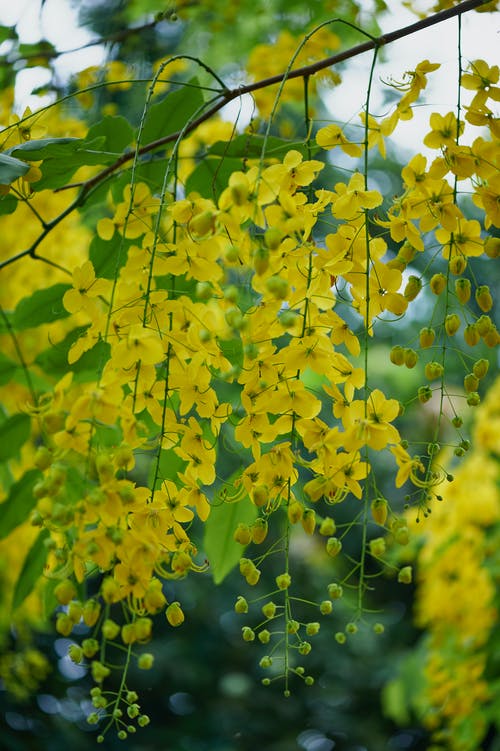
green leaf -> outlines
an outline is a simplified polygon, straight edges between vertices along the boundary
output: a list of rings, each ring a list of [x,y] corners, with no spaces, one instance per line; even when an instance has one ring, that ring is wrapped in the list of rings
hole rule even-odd
[[[42,174],[41,179],[31,184],[34,190],[38,190],[61,187],[69,181],[74,173],[82,166],[95,165],[105,165],[113,163],[117,157],[117,153],[103,150],[106,139],[104,135],[93,139],[64,138],[46,139],[27,141],[8,150],[10,154],[21,154],[26,159],[37,161],[43,160],[40,167]]]
[[[236,565],[241,557],[243,549],[242,545],[234,540],[234,533],[239,523],[251,524],[257,516],[257,509],[246,492],[239,500],[230,502],[226,501],[218,503],[212,505],[210,514],[205,524],[204,541],[205,551],[210,564],[210,568],[215,584],[220,584]],[[241,471],[237,471],[227,483],[234,485],[235,480],[241,475]]]
[[[107,151],[116,152],[117,156],[122,152],[131,144],[134,138],[134,131],[128,120],[122,116],[106,116],[100,121],[94,124],[89,130],[84,141],[91,141],[98,137],[104,137],[103,148]]]
[[[191,86],[186,86],[169,94],[160,102],[153,104],[149,109],[146,116],[141,136],[141,147],[171,133],[181,130],[192,118],[198,114],[204,100],[196,78],[190,81]]]
[[[35,469],[27,471],[11,488],[8,497],[0,506],[0,539],[5,538],[13,530],[18,526],[27,520],[30,512],[35,505],[37,500],[33,494],[33,488],[38,479],[41,477],[41,473]]]
[[[114,279],[127,260],[127,252],[132,242],[120,237],[119,243],[113,238],[109,241],[104,240],[96,234],[92,239],[89,249],[89,259],[92,263],[97,277],[101,278]]]
[[[15,27],[13,26],[0,25],[0,44],[7,40],[12,40],[17,39],[17,33]]]
[[[20,606],[32,591],[35,585],[43,572],[47,557],[47,549],[45,542],[48,538],[50,534],[48,530],[44,529],[40,533],[26,556],[22,569],[16,584],[13,596],[12,609],[15,610]]]
[[[217,200],[221,193],[227,186],[231,174],[236,171],[242,168],[241,160],[233,158],[206,157],[200,162],[187,179],[186,184],[186,194],[193,192],[198,192],[207,197]]]
[[[0,215],[5,215],[13,213],[16,209],[18,204],[18,200],[12,193],[8,193],[7,195],[0,197]]]
[[[12,378],[14,374],[19,368],[18,364],[0,352],[0,386],[5,384],[9,382]]]
[[[65,318],[70,315],[63,306],[62,302],[62,298],[65,292],[72,287],[68,284],[59,283],[47,288],[36,291],[30,296],[22,299],[18,304],[15,309],[12,321],[13,327],[18,331],[38,326],[42,324],[48,323]]]
[[[0,154],[0,185],[9,185],[17,179],[27,173],[31,166],[25,162],[13,157],[6,153]]]
[[[26,414],[17,413],[13,415],[0,425],[0,461],[4,461],[16,455],[20,449],[29,437],[31,428],[31,422],[30,417]]]

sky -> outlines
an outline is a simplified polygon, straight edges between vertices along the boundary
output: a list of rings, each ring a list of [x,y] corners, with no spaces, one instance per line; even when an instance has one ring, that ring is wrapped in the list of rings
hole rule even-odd
[[[427,105],[415,109],[415,119],[400,126],[400,139],[410,145],[427,125],[431,108],[444,114],[456,108],[457,52],[457,19],[452,19],[398,41],[383,49],[376,71],[373,95],[370,105],[371,114],[385,115],[383,103],[383,80],[393,79],[400,80],[405,71],[412,70],[423,59],[441,63],[440,70],[429,76]],[[77,13],[69,0],[46,0],[40,14],[40,0],[0,0],[0,23],[10,25],[18,23],[18,32],[24,42],[36,42],[42,35],[60,49],[72,49],[87,43],[93,37],[77,26]],[[350,60],[343,75],[343,84],[324,95],[334,121],[359,123],[358,114],[363,108],[372,53]],[[462,50],[464,61],[484,58],[490,65],[498,63],[498,49],[500,45],[500,13],[484,14],[470,12],[462,16]],[[94,46],[79,52],[62,56],[56,62],[56,69],[61,77],[66,77],[90,65],[97,65],[104,60],[104,50],[100,47]],[[30,97],[30,89],[47,81],[48,73],[42,69],[27,69],[20,74],[16,102],[17,109],[22,112],[27,105],[40,104],[40,100]],[[416,16],[398,3],[391,3],[391,12],[381,17],[379,22],[384,33],[415,22]],[[228,120],[241,108],[236,101],[225,113]],[[418,7],[430,4],[418,0],[413,4]],[[371,6],[370,0],[364,0],[368,12]]]

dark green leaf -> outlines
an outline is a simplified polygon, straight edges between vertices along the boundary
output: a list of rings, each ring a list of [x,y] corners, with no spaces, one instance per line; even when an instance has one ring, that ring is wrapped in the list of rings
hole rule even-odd
[[[85,140],[90,141],[98,137],[104,137],[103,149],[112,152],[121,153],[125,148],[131,144],[134,138],[134,131],[127,119],[122,116],[107,116],[92,126],[89,130]]]
[[[47,549],[45,542],[51,533],[45,529],[40,532],[33,545],[30,549],[26,557],[14,591],[13,598],[12,609],[15,610],[20,606],[31,592],[43,572],[47,557]]]
[[[18,304],[15,309],[12,321],[13,327],[18,331],[48,323],[65,318],[69,315],[62,303],[62,298],[65,292],[72,287],[68,284],[59,283],[49,287],[35,292],[30,296],[22,299]]]
[[[14,374],[18,369],[19,365],[15,362],[2,353],[0,351],[0,385],[3,385],[9,382],[12,378]]]
[[[17,33],[15,27],[11,26],[0,25],[0,44],[6,40],[10,40],[17,39]]]
[[[5,215],[13,213],[16,209],[18,204],[18,200],[12,193],[8,193],[7,195],[0,197],[0,215]]]
[[[204,100],[200,89],[197,87],[198,83],[197,78],[190,81],[191,86],[186,86],[169,94],[160,102],[154,104],[150,107],[146,116],[141,136],[141,146],[180,130],[199,112]]]
[[[114,279],[118,271],[125,263],[127,259],[127,251],[132,242],[121,238],[118,244],[113,238],[109,241],[104,240],[96,234],[91,241],[89,249],[89,259],[92,263],[97,277],[110,279]]]
[[[105,165],[113,163],[117,157],[117,153],[104,150],[105,136],[100,136],[93,139],[63,138],[34,140],[18,145],[9,150],[10,154],[20,154],[27,159],[37,161],[43,160],[41,166],[42,178],[32,185],[35,190],[60,187],[70,180],[72,176],[82,165]]]
[[[189,176],[186,182],[186,194],[193,192],[199,192],[207,197],[217,200],[221,193],[227,186],[230,175],[235,171],[241,169],[241,160],[232,158],[205,157],[197,166]]]
[[[36,503],[37,500],[33,494],[33,488],[38,479],[41,477],[41,473],[36,469],[32,469],[25,473],[17,482],[13,484],[6,500],[1,504],[0,523],[0,539],[4,538],[19,525],[27,520],[30,512]]]
[[[51,138],[30,140],[16,145],[7,150],[9,154],[20,154],[26,159],[37,161],[50,157],[66,157],[76,151],[78,146],[82,144],[84,140],[74,137],[63,137],[59,138]]]
[[[27,164],[19,159],[13,157],[6,153],[0,154],[0,185],[9,185],[17,179],[27,173],[31,166]]]
[[[30,435],[31,423],[30,417],[26,414],[17,413],[13,415],[0,425],[0,461],[4,461],[16,455],[24,443],[26,442]]]
[[[217,502],[212,505],[210,514],[205,524],[204,545],[205,551],[210,564],[210,569],[215,583],[219,585],[239,561],[243,550],[242,545],[234,540],[234,533],[239,523],[251,524],[257,516],[257,509],[246,493],[237,500],[232,502],[222,501]],[[234,486],[234,481],[242,474],[238,471],[228,483]]]

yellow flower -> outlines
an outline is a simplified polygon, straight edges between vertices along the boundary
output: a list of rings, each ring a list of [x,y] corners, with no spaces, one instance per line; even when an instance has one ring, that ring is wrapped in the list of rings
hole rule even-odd
[[[357,171],[351,178],[348,185],[341,183],[335,184],[335,190],[337,195],[332,202],[332,213],[337,218],[348,220],[352,220],[362,214],[364,209],[371,209],[379,206],[382,202],[382,196],[377,190],[365,190],[365,177]]]
[[[395,399],[387,399],[381,390],[375,389],[366,400],[356,400],[346,407],[342,415],[342,420],[346,433],[344,446],[349,451],[353,451],[366,444],[376,450],[381,450],[389,444],[397,444],[400,439],[399,433],[395,427],[390,424],[399,414],[399,402]]]
[[[443,257],[447,259],[452,259],[458,256],[479,256],[483,254],[484,245],[481,236],[481,228],[478,220],[472,220],[458,219],[457,226],[453,232],[443,228],[436,230],[435,235],[437,240],[443,247]]]
[[[345,153],[353,157],[357,157],[361,156],[362,152],[361,146],[348,140],[345,136],[341,128],[338,125],[332,124],[322,128],[317,132],[316,141],[318,145],[325,149],[331,149],[339,145]]]
[[[458,137],[463,131],[464,126],[463,122],[458,123],[454,113],[450,112],[443,116],[438,113],[432,113],[430,117],[430,125],[432,129],[423,139],[423,143],[430,148],[441,148],[445,146],[455,146]]]
[[[92,317],[96,310],[96,298],[109,292],[111,284],[108,280],[100,279],[96,279],[93,265],[89,260],[83,264],[75,268],[73,272],[73,280],[72,278],[73,289],[67,290],[63,297],[63,304],[67,311],[71,313],[75,313],[85,309]]]
[[[145,327],[140,324],[135,324],[128,329],[127,337],[112,345],[113,359],[119,364],[121,368],[127,369],[132,367],[138,361],[147,365],[153,365],[161,362],[164,358],[164,351],[161,339],[156,331]]]

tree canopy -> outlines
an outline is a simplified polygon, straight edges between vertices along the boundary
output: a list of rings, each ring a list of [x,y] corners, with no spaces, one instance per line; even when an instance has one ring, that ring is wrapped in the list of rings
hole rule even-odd
[[[496,1],[400,3],[414,18],[399,29],[389,24],[396,5],[383,2],[183,1],[166,8],[151,0],[88,2],[78,3],[79,21],[107,59],[65,78],[59,63],[69,52],[46,39],[25,43],[14,25],[0,26],[0,522],[2,591],[0,677],[9,702],[4,715],[8,748],[30,748],[29,734],[70,717],[59,742],[87,748],[89,730],[108,747],[125,739],[133,749],[167,746],[178,749],[310,749],[401,748],[470,751],[499,748],[497,587],[500,519],[498,335],[494,301],[499,279],[499,69],[494,60],[466,58],[467,18],[480,14],[486,25],[498,20]],[[390,53],[394,42],[424,35],[453,20],[455,59],[416,59],[410,70],[401,69]],[[330,99],[359,59],[365,61],[357,92],[361,109],[340,120]],[[29,67],[45,71],[46,82],[34,91],[30,108],[18,109],[15,79]],[[401,146],[401,131],[422,109],[427,115],[416,142]],[[441,77],[453,98],[452,110],[433,101],[428,87]],[[227,720],[219,700],[230,702],[236,716]],[[389,78],[378,75],[382,59],[392,63]],[[198,718],[199,734],[183,718]],[[178,720],[164,728],[166,710]],[[173,691],[160,698],[165,679]]]

